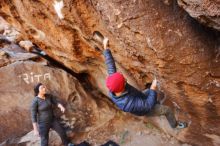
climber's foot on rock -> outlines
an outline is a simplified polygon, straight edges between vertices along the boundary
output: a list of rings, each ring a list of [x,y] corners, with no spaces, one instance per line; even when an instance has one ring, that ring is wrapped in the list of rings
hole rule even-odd
[[[187,128],[188,126],[189,125],[185,122],[178,121],[176,128],[179,129]]]
[[[68,146],[76,146],[72,143],[69,143]]]

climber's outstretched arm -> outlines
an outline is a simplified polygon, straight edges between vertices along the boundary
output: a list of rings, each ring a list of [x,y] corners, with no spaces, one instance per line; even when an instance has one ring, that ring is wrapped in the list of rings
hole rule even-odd
[[[107,66],[107,70],[109,75],[110,75],[116,72],[116,67],[114,59],[110,50],[109,49],[105,49],[104,51],[105,63]]]
[[[108,39],[106,37],[103,42],[104,50],[105,63],[106,63],[109,76],[110,75],[116,72],[116,67],[114,59],[110,50],[110,49],[107,48],[108,43]]]

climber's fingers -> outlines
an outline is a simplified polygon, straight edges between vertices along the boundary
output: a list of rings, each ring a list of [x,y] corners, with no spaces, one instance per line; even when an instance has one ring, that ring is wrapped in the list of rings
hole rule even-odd
[[[24,48],[28,51],[31,52],[33,48],[32,47],[34,46],[32,42],[27,40],[25,41],[21,41],[20,40],[19,45]]]
[[[103,41],[104,50],[105,49],[107,49],[108,44],[109,40],[106,36]]]
[[[153,90],[156,90],[157,86],[157,82],[156,77],[152,82],[151,87],[149,87]]]

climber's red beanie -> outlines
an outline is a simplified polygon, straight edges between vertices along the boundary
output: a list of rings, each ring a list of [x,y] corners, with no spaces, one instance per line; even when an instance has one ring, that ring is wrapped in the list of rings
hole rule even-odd
[[[115,93],[123,91],[123,90],[125,86],[125,80],[124,76],[120,73],[116,72],[117,73],[111,74],[111,75],[107,77],[106,84],[107,88],[112,92],[116,92]]]

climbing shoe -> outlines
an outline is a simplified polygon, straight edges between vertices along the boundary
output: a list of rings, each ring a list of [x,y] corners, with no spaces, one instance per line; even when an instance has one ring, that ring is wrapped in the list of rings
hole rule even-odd
[[[188,126],[186,122],[184,122],[178,121],[176,128],[178,129],[182,129],[187,127]]]
[[[69,142],[68,146],[74,146],[74,144],[70,143]]]

